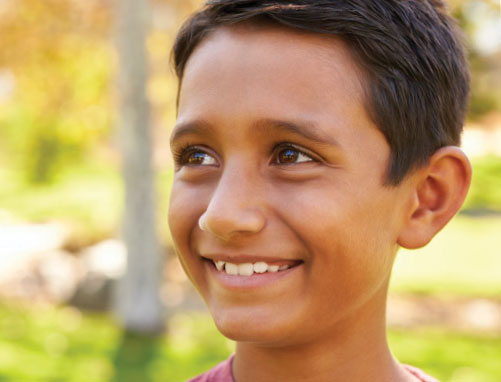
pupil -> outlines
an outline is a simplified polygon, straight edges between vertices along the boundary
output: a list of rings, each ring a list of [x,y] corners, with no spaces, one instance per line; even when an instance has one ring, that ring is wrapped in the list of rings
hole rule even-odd
[[[188,160],[189,164],[199,164],[204,160],[205,154],[200,152],[196,152],[198,153],[192,153],[189,158]]]
[[[281,161],[284,162],[295,162],[297,158],[298,154],[297,151],[291,149],[287,149],[281,152]]]

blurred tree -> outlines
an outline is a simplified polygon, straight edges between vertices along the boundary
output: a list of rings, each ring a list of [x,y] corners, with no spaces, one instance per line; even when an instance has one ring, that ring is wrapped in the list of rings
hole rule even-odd
[[[467,38],[468,56],[471,73],[471,89],[470,106],[468,118],[471,121],[478,120],[492,112],[501,113],[501,12],[499,0],[449,0],[454,15],[458,21]]]
[[[125,0],[115,0],[116,10],[116,38],[118,54],[118,81],[120,101],[118,123],[123,159],[123,171],[125,186],[125,210],[123,224],[123,234],[127,250],[127,271],[118,284],[116,296],[116,311],[120,320],[127,330],[135,332],[161,332],[164,328],[164,312],[159,296],[161,277],[161,266],[160,251],[156,233],[153,172],[151,162],[152,152],[150,132],[150,106],[146,94],[146,84],[148,77],[148,63],[145,44],[149,22],[149,1]]]
[[[86,150],[107,135],[111,124],[109,80],[111,76],[111,50],[106,40],[109,22],[109,7],[101,1],[49,0],[40,1],[28,0],[18,0],[14,2],[0,2],[0,91],[2,93],[2,83],[9,83],[9,91],[0,96],[0,150],[9,160],[9,165],[15,165],[31,183],[44,183],[52,180],[61,166],[73,163],[85,154]]]

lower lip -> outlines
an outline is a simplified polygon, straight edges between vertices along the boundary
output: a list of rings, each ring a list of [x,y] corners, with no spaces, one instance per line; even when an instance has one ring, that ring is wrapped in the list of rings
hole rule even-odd
[[[256,288],[268,286],[291,276],[301,268],[303,264],[300,264],[285,270],[276,272],[254,273],[250,276],[230,275],[223,271],[218,271],[212,261],[205,261],[205,265],[211,275],[215,278],[224,286],[231,289],[243,289]]]

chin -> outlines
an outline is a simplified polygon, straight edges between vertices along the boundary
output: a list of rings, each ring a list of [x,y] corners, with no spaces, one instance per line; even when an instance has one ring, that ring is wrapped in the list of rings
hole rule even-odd
[[[256,317],[256,315],[241,313],[239,314],[218,312],[213,314],[214,321],[217,328],[226,338],[239,342],[249,342],[262,344],[264,346],[282,346],[294,342],[295,333],[290,322],[277,322],[267,317]]]

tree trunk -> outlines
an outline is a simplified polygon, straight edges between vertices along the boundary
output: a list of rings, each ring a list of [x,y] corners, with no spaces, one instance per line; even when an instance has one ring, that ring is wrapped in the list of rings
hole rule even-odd
[[[152,333],[164,330],[164,312],[159,296],[161,277],[161,266],[160,249],[156,233],[156,224],[154,196],[154,179],[151,160],[152,152],[150,129],[150,107],[146,94],[146,86],[148,74],[147,56],[145,42],[148,30],[149,9],[147,0],[115,0],[116,10],[116,39],[118,54],[119,122],[118,129],[123,159],[123,174],[125,186],[125,207],[123,225],[123,235],[127,251],[127,272],[118,284],[115,296],[115,308],[119,319],[127,330],[137,332]]]

